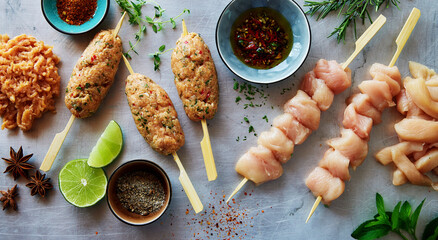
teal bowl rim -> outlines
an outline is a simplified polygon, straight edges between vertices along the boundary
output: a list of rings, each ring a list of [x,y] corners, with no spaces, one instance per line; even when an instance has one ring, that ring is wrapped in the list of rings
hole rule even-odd
[[[41,9],[44,17],[49,24],[50,25],[56,30],[62,33],[72,35],[78,35],[86,33],[92,30],[101,24],[105,18],[109,10],[110,6],[110,0],[106,0],[107,2],[107,6],[105,10],[105,12],[100,20],[93,26],[86,30],[79,32],[70,32],[63,30],[59,28],[50,21],[46,14],[46,13],[43,2],[48,0],[41,0]]]
[[[216,47],[218,51],[220,57],[223,62],[231,72],[232,72],[239,77],[247,81],[259,84],[267,84],[279,82],[284,80],[290,77],[291,76],[303,65],[307,58],[310,52],[312,40],[311,27],[305,12],[303,10],[294,0],[285,0],[296,6],[301,12],[302,13],[307,24],[306,25],[309,31],[309,46],[307,50],[306,54],[299,66],[287,76],[283,78],[281,78],[275,79],[271,81],[263,82],[257,81],[243,77],[242,75],[232,69],[225,60],[224,57],[221,52],[218,41],[218,35],[219,23],[220,23],[225,12],[234,2],[238,1],[240,0],[232,0],[224,9],[219,17],[219,18],[216,25],[215,36]]]

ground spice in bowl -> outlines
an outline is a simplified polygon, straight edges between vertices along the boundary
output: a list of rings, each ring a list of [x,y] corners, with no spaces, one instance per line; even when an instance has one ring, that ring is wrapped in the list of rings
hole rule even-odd
[[[154,162],[147,160],[140,159],[127,162],[118,167],[112,174],[108,182],[107,191],[107,199],[108,205],[113,214],[121,221],[134,226],[140,226],[152,223],[162,216],[168,207],[170,203],[172,193],[170,180],[164,170]]]
[[[62,20],[71,25],[80,25],[86,22],[92,18],[97,8],[97,0],[57,0],[57,4],[56,4],[59,16]]]
[[[123,207],[127,209],[128,211],[145,216],[155,212],[161,209],[165,202],[166,195],[161,181],[153,172],[140,170],[138,171],[128,172],[121,176],[117,181],[116,190],[117,188],[117,195]]]

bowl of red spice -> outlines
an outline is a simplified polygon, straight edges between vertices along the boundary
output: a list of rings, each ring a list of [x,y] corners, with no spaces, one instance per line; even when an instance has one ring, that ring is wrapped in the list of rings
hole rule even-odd
[[[162,216],[170,204],[171,196],[171,183],[165,171],[158,165],[152,161],[139,159],[130,161],[123,164],[116,169],[111,176],[108,182],[107,189],[107,199],[108,205],[113,214],[120,220],[125,223],[136,226],[140,226],[149,224],[155,221]]]
[[[43,14],[48,23],[55,29],[62,33],[75,35],[85,33],[93,29],[101,23],[109,10],[110,0],[42,0],[41,5]]]

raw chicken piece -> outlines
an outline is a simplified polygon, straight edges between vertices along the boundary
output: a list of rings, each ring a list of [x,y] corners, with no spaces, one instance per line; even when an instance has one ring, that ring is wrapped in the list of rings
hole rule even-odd
[[[334,94],[328,87],[323,80],[315,78],[315,75],[313,71],[309,71],[304,77],[303,82],[302,80],[300,89],[307,93],[313,100],[317,102],[317,104],[321,111],[324,111],[328,109],[332,103],[334,98]]]
[[[291,140],[297,145],[303,143],[311,133],[312,131],[303,125],[294,118],[291,114],[287,113],[283,113],[275,118],[273,121],[273,126],[279,129]]]
[[[398,149],[402,154],[408,155],[413,154],[411,153],[422,151],[424,147],[424,143],[414,142],[400,142],[398,144],[384,148],[375,154],[375,157],[381,164],[386,165],[392,162],[392,155],[391,150],[394,148]]]
[[[428,80],[426,82],[427,87],[431,96],[431,99],[434,101],[438,101],[438,75],[434,75]]]
[[[332,147],[325,152],[323,159],[319,162],[319,167],[321,167],[327,169],[334,177],[338,177],[344,181],[346,180],[350,180],[350,176],[348,166],[349,168],[349,159],[342,155],[339,151],[335,150]]]
[[[421,78],[415,79],[408,77],[404,78],[404,86],[407,92],[414,103],[425,112],[436,119],[438,119],[438,101],[433,100],[427,87],[425,79]]]
[[[401,84],[400,80],[397,81],[393,79],[384,73],[378,72],[373,76],[373,80],[385,82],[388,84],[392,96],[395,96],[400,92],[401,88]]]
[[[271,150],[278,161],[284,164],[290,159],[292,154],[294,150],[294,143],[290,140],[287,137],[281,130],[275,127],[271,127],[270,131],[266,131],[261,133],[258,139],[257,143]]]
[[[338,94],[342,92],[351,86],[351,70],[347,68],[345,71],[341,68],[343,67],[333,60],[329,61],[323,59],[319,59],[313,71],[314,71],[316,78],[324,80],[326,84],[334,93],[334,94]]]
[[[393,185],[398,186],[402,185],[408,182],[408,180],[407,178],[401,170],[397,168],[393,172]]]
[[[359,93],[360,94],[355,94],[347,100],[347,104],[354,103],[354,109],[357,111],[355,112],[373,119],[373,124],[379,124],[381,121],[381,112],[376,109],[371,103],[369,96],[365,94]]]
[[[349,159],[352,167],[355,168],[361,164],[366,157],[368,150],[368,146],[367,141],[362,139],[358,136],[350,129],[341,129],[341,137],[328,140],[327,144],[336,150],[342,153],[341,154]]]
[[[342,180],[338,178],[333,176],[329,171],[320,167],[316,167],[309,175],[306,180],[306,185],[312,192],[314,196],[321,196],[323,204],[330,204],[334,200],[338,198],[343,192],[345,188],[345,184]]]
[[[276,160],[272,152],[268,149],[260,145],[256,147],[252,147],[240,158],[236,164],[235,169],[238,173],[252,181],[256,184],[260,184],[267,181],[277,179],[282,175],[283,171],[281,164]]]
[[[374,78],[378,72],[382,73],[388,76],[394,80],[398,82],[402,81],[401,80],[401,75],[397,67],[396,66],[390,67],[387,66],[379,63],[376,63],[372,65],[369,71],[371,75]]]
[[[417,106],[415,104],[412,100],[409,95],[406,91],[405,89],[402,89],[396,98],[397,106],[397,110],[408,118],[415,118],[428,120],[432,120],[433,119]]]
[[[362,93],[367,94],[370,98],[372,104],[377,110],[382,111],[386,108],[390,106],[394,106],[395,105],[392,100],[392,96],[388,84],[385,82],[371,80],[367,80],[360,83],[358,87]]]
[[[407,156],[402,153],[398,150],[396,149],[392,149],[391,151],[393,160],[396,166],[404,173],[406,177],[412,184],[419,185],[428,186],[432,186],[432,182],[430,178],[420,173],[415,166],[407,157]]]
[[[438,142],[438,122],[421,119],[409,119],[405,118],[399,122],[394,125],[395,130],[398,136],[402,139],[406,141],[410,141],[426,143],[434,143]]]
[[[308,128],[312,130],[316,130],[319,126],[320,120],[320,110],[317,106],[315,101],[310,98],[304,91],[298,90],[297,95],[284,104],[284,111],[290,114],[302,124]]]
[[[370,131],[371,131],[373,120],[370,118],[357,113],[355,109],[355,105],[356,104],[352,103],[347,106],[347,107],[344,112],[343,126],[348,129],[350,129],[354,131],[357,135],[363,139],[368,139]]]
[[[429,79],[435,75],[436,75],[435,71],[432,69],[430,69],[424,65],[411,61],[409,61],[409,67],[411,75],[415,78],[418,78]]]
[[[435,168],[438,167],[438,149],[435,148],[426,153],[426,155],[425,155],[415,162],[415,166],[421,173],[425,173],[431,171]]]

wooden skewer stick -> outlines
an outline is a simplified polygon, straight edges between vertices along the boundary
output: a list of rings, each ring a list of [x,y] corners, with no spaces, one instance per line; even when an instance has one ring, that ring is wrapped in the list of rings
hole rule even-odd
[[[209,135],[207,123],[205,119],[204,118],[201,122],[204,135],[204,136],[201,142],[200,142],[203,155],[204,162],[207,174],[208,180],[209,181],[213,181],[217,179],[217,172],[213,154],[211,146],[211,143]],[[182,20],[182,27],[183,29],[182,36],[186,36],[188,33],[186,25],[184,20]]]
[[[176,152],[172,154],[176,163],[177,163],[178,167],[180,171],[179,180],[195,212],[198,213],[203,210],[203,205],[186,172]],[[135,73],[134,72],[128,61],[124,55],[123,58],[124,62],[130,73],[131,74]]]
[[[345,63],[342,64],[342,68],[344,69],[348,67],[348,66],[357,55],[363,48],[375,35],[385,23],[386,22],[386,18],[382,15],[380,15],[374,22],[362,35],[356,42],[355,44],[356,46],[355,50]],[[233,192],[231,197],[229,199],[239,191],[244,185],[247,181],[249,179],[245,178],[236,188]]]
[[[72,114],[64,130],[56,134],[42,163],[39,169],[46,172],[50,170],[53,163],[66,137],[76,117]],[[119,31],[120,31],[126,12],[125,11],[118,23],[113,33],[114,38],[117,36]]]
[[[421,15],[420,11],[417,8],[413,8],[406,22],[398,36],[395,42],[396,42],[397,45],[397,49],[389,65],[387,66],[392,67],[393,67],[410,35],[412,32],[418,20]],[[310,212],[306,221],[306,223],[307,223],[319,204],[322,198],[321,196],[318,196]]]
[[[228,203],[229,201],[240,189],[241,188],[245,185],[248,180],[247,178],[244,178],[239,184],[236,188],[232,193],[229,198],[228,198],[226,202]]]

